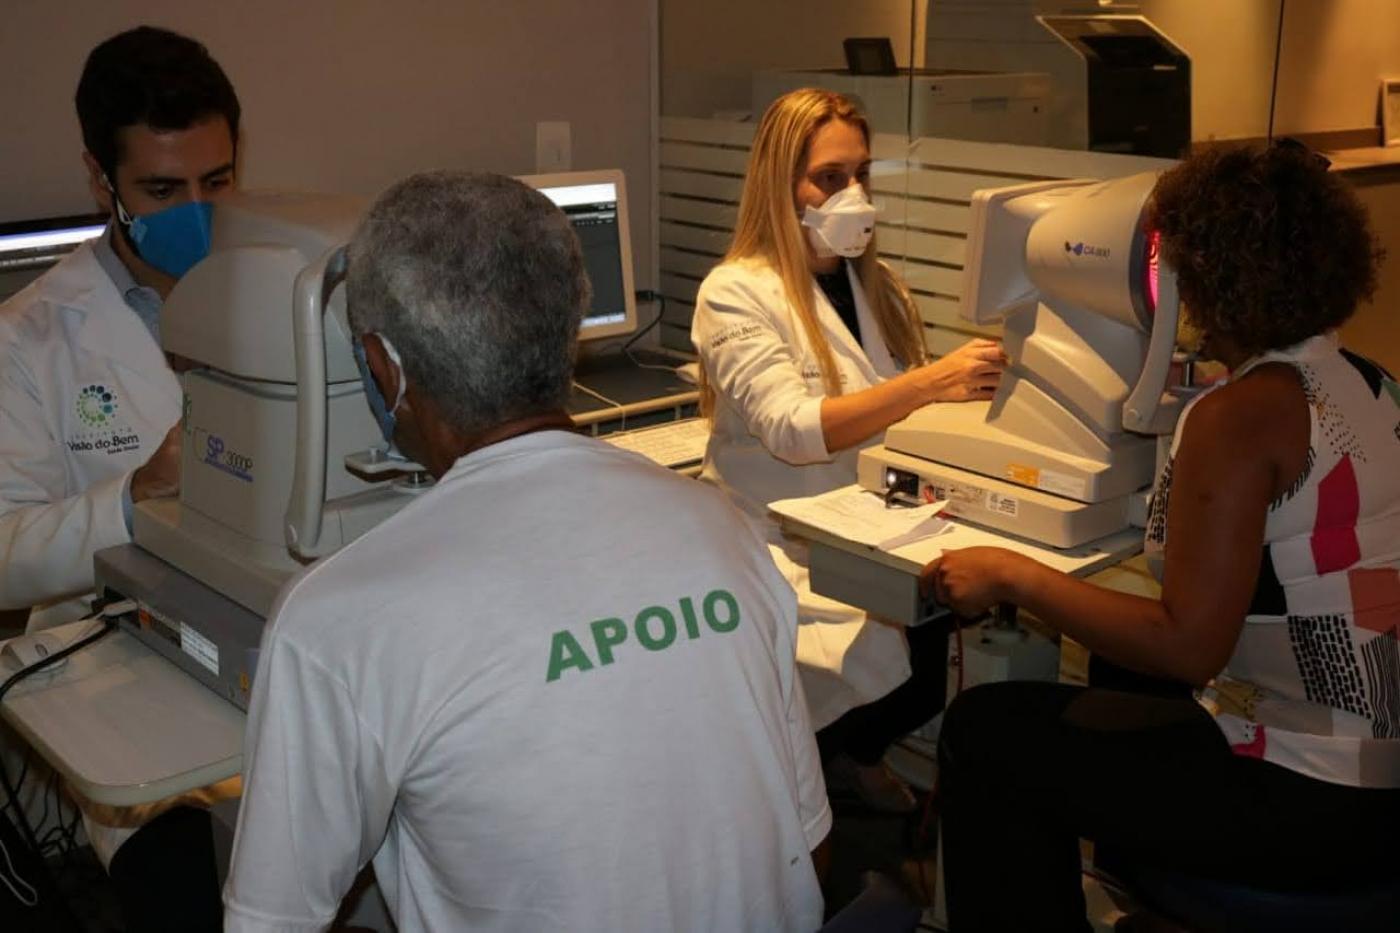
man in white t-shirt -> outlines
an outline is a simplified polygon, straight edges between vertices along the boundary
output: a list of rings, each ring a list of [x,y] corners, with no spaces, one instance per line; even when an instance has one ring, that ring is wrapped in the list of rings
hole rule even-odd
[[[370,860],[400,930],[813,930],[821,924],[822,902],[810,854],[829,830],[830,814],[794,660],[796,600],[757,535],[715,491],[572,431],[564,409],[588,287],[578,245],[565,218],[541,194],[502,176],[440,173],[409,178],[380,197],[350,247],[347,307],[386,435],[439,478],[436,486],[359,540],[312,568],[285,591],[269,623],[249,714],[244,796],[226,898],[228,930],[318,930],[328,926],[360,867]]]

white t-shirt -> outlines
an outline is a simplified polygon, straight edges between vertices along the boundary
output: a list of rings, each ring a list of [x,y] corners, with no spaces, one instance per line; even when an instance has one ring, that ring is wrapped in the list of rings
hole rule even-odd
[[[823,907],[809,852],[829,831],[830,813],[794,660],[796,601],[753,528],[713,490],[591,439],[553,430],[513,438],[461,458],[434,489],[347,548],[316,565],[285,592],[268,628],[251,704],[245,750],[245,790],[226,898],[228,930],[320,930],[330,921],[359,868],[370,859],[400,930],[815,930]]]

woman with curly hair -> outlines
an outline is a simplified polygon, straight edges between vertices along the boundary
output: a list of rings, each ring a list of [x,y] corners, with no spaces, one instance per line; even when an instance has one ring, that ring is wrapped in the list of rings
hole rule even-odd
[[[1020,606],[1085,646],[1117,673],[1114,686],[1000,683],[970,690],[949,707],[940,742],[947,903],[954,931],[1088,929],[1080,887],[1080,837],[1141,863],[1272,889],[1323,889],[1365,878],[1394,878],[1400,859],[1400,488],[1400,386],[1377,365],[1339,346],[1334,331],[1374,291],[1379,254],[1363,207],[1323,160],[1295,143],[1263,149],[1212,149],[1163,174],[1147,215],[1166,262],[1176,269],[1187,318],[1202,332],[1207,353],[1230,369],[1227,381],[1196,398],[1183,413],[1153,499],[1147,549],[1163,586],[1160,600],[1100,589],[998,548],[951,551],[924,570],[927,587],[963,616],[1005,601]]]

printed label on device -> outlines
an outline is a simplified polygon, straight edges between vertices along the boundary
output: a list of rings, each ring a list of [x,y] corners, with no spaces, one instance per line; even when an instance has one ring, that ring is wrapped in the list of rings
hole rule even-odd
[[[183,651],[217,676],[219,672],[219,655],[217,645],[185,623],[180,622],[181,647]]]
[[[138,620],[142,628],[156,633],[194,659],[201,665],[215,674],[219,674],[219,654],[217,646],[211,641],[184,622],[178,622],[156,609],[146,604],[138,604]]]
[[[181,646],[179,630],[175,623],[161,612],[143,603],[138,603],[138,620],[141,627],[146,630],[156,633],[177,647]]]
[[[988,491],[986,507],[988,511],[1015,518],[1019,510],[1019,502],[1017,498],[990,491]]]
[[[1047,470],[1041,470],[1038,488],[1050,493],[1082,501],[1086,496],[1086,490],[1087,484],[1085,480],[1068,474]]]
[[[1007,466],[1005,475],[1008,480],[1015,483],[1033,488],[1038,487],[1041,479],[1041,470],[1031,466],[1012,463]]]

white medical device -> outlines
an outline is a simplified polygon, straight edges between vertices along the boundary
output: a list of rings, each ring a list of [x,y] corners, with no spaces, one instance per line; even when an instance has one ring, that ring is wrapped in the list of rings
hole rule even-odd
[[[134,634],[220,694],[246,709],[265,619],[284,583],[307,563],[341,548],[398,510],[430,484],[418,465],[389,457],[364,395],[345,311],[346,246],[370,202],[361,198],[322,195],[245,193],[221,202],[214,212],[211,253],[178,281],[161,309],[160,333],[166,354],[185,359],[180,496],[139,502],[133,509],[133,544],[99,551],[95,559],[96,589],[101,596],[132,598],[139,604]],[[631,332],[635,324],[625,189],[620,171],[527,178],[567,214],[580,240],[596,296],[581,328],[583,339]]]
[[[221,204],[214,213],[212,253],[177,283],[161,310],[161,332],[164,349],[195,364],[185,375],[180,498],[148,500],[135,506],[133,536],[137,545],[262,617],[268,614],[280,586],[307,561],[338,549],[401,507],[417,485],[374,481],[382,439],[369,410],[351,349],[341,284],[345,269],[343,247],[368,204],[364,199],[308,194],[244,194]]]
[[[866,489],[950,501],[946,513],[1052,547],[1071,548],[1123,530],[1155,474],[1158,435],[1170,435],[1188,394],[1167,386],[1175,349],[1179,304],[1174,273],[1158,259],[1156,235],[1144,228],[1143,215],[1158,174],[1147,173],[1107,182],[1053,180],[974,193],[960,314],[976,324],[1002,322],[1008,367],[991,402],[931,405],[889,428],[883,444],[861,451],[858,480]]]
[[[389,458],[367,404],[351,348],[341,285],[346,271],[345,247],[369,202],[359,198],[302,194],[244,194],[216,208],[211,254],[177,283],[162,310],[161,333],[165,350],[198,364],[185,377],[181,498],[143,503],[136,509],[134,539],[145,549],[260,615],[266,615],[282,583],[306,562],[339,549],[401,507],[423,484],[417,466]],[[579,237],[595,296],[581,324],[581,340],[631,333],[636,322],[624,180],[619,170],[522,178],[561,207]]]

